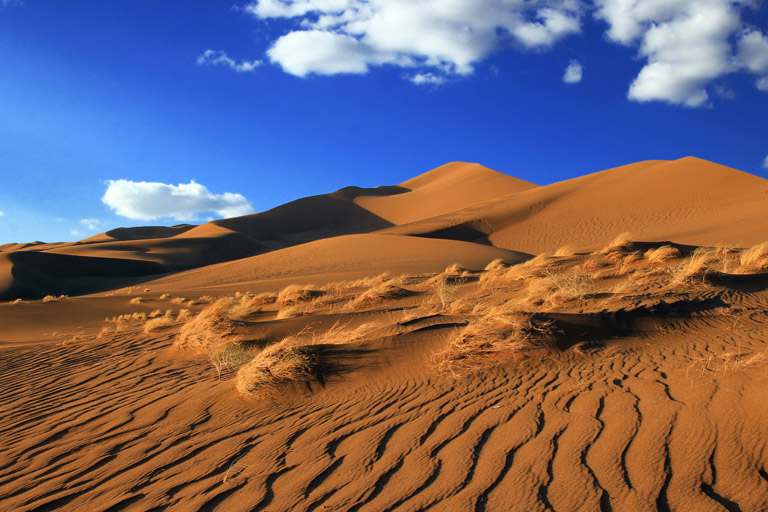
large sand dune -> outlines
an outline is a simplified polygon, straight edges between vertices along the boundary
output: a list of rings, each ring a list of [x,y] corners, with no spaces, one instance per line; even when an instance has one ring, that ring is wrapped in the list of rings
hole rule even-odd
[[[354,188],[296,201],[264,213],[195,226],[117,229],[74,244],[6,244],[0,251],[0,444],[0,510],[110,510],[333,511],[428,510],[523,511],[768,510],[768,246],[744,249],[768,238],[768,181],[693,157],[671,162],[642,162],[540,187],[473,164],[451,163],[394,187]],[[67,294],[88,295],[7,302],[9,298]]]

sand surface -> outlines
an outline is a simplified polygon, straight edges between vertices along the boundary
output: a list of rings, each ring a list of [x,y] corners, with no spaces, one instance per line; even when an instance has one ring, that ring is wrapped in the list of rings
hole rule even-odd
[[[290,203],[269,212],[196,226],[116,229],[76,244],[6,244],[0,250],[0,390],[0,510],[248,510],[575,510],[768,510],[768,256],[746,263],[746,248],[768,239],[768,181],[702,160],[688,158],[672,162],[643,162],[540,187],[473,164],[451,163],[394,187],[343,190]],[[185,324],[175,320],[183,309],[202,318],[220,297],[230,297],[231,331],[220,338],[248,356],[217,371],[211,346],[184,348],[178,343]],[[248,395],[238,391],[248,362],[294,335],[294,344],[317,363],[309,377],[274,383]],[[256,299],[261,292],[277,292],[292,284],[303,285],[304,294]],[[500,333],[522,315],[528,324],[505,339]],[[148,331],[148,317],[169,318],[167,325]]]

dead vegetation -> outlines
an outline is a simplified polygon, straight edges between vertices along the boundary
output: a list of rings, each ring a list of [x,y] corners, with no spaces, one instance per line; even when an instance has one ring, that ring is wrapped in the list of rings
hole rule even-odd
[[[235,333],[238,326],[237,321],[232,318],[231,311],[238,303],[232,298],[223,298],[218,300],[183,325],[174,344],[175,348],[201,350],[211,345],[219,345],[236,343],[240,340]]]

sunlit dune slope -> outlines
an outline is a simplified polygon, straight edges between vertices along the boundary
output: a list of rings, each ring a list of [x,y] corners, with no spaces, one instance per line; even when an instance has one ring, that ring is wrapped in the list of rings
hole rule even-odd
[[[635,239],[658,240],[670,239],[678,242],[715,245],[749,246],[763,240],[768,229],[768,180],[700,159],[689,157],[674,161],[651,161],[632,164],[541,187],[526,190],[441,216],[388,229],[390,233],[429,236],[454,233],[463,240],[488,239],[493,245],[533,253],[554,250],[565,244],[585,248],[598,247],[619,233],[627,231],[633,233]]]

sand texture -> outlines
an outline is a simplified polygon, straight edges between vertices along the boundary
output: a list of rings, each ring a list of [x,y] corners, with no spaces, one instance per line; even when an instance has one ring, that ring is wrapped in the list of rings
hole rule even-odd
[[[74,244],[18,243],[0,249],[0,511],[146,511],[150,510],[289,511],[473,510],[478,511],[763,511],[768,503],[768,243],[768,181],[692,157],[672,162],[643,162],[541,187],[474,164],[451,163],[394,187],[351,188],[286,204],[267,212],[195,226],[120,228]]]

